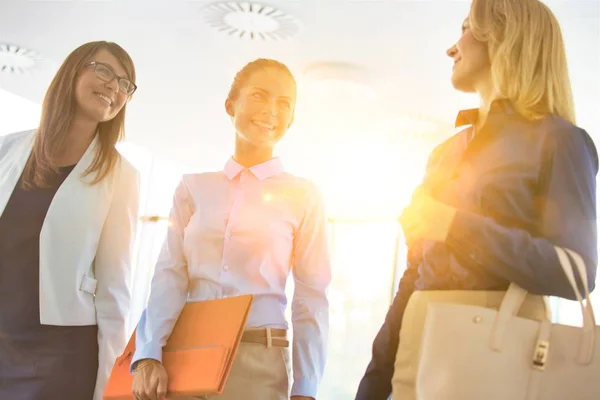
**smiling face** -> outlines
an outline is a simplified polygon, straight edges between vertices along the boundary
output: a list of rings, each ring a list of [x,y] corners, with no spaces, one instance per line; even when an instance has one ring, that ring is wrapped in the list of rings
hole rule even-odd
[[[114,55],[105,49],[100,49],[89,62],[96,62],[98,66],[87,65],[80,73],[76,81],[74,91],[77,110],[76,113],[94,122],[104,122],[113,119],[121,110],[128,100],[129,96],[119,89],[119,84],[116,78],[107,82],[101,78],[104,69],[109,68],[119,77],[128,77],[127,73],[122,65]]]
[[[272,148],[285,134],[293,120],[296,92],[295,82],[288,72],[275,67],[266,67],[253,72],[244,82],[237,92],[234,98],[228,98],[225,105],[227,113],[231,116],[238,138],[254,147],[267,147]]]
[[[491,79],[491,64],[486,43],[480,41],[476,39],[471,31],[468,18],[463,22],[462,29],[462,33],[457,43],[447,50],[447,56],[453,58],[454,62],[451,81],[454,87],[458,90],[466,92],[476,92],[479,86],[486,85]]]

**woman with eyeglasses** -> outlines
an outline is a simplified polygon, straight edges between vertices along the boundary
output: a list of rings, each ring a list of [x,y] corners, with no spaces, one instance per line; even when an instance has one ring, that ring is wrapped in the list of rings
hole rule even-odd
[[[126,104],[136,90],[134,65],[128,54],[117,44],[103,41],[83,44],[68,56],[52,81],[44,99],[39,128],[0,137],[0,399],[54,400],[59,399],[100,399],[115,359],[126,345],[126,322],[130,300],[132,246],[138,214],[139,175],[133,166],[119,154],[114,145],[123,138]]]
[[[320,194],[313,182],[286,173],[279,157],[273,157],[274,147],[283,137],[293,122],[296,99],[296,82],[288,67],[274,60],[258,59],[248,64],[237,73],[225,102],[225,110],[232,123],[235,134],[235,152],[221,171],[185,175],[176,190],[167,236],[156,266],[147,307],[138,325],[135,354],[132,361],[134,373],[133,393],[136,400],[162,400],[167,394],[168,376],[162,364],[162,350],[186,301],[199,301],[249,294],[254,297],[246,328],[223,395],[207,397],[212,400],[315,400],[324,369],[329,311],[326,292],[331,276],[326,229],[327,222]],[[287,335],[288,323],[284,314],[289,302],[284,289],[291,274],[294,280],[294,295],[291,301],[293,338],[290,344]]]

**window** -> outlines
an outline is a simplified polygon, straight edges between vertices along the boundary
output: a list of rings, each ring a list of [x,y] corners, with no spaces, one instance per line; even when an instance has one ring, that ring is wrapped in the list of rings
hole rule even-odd
[[[348,399],[354,397],[359,383],[370,360],[372,343],[383,322],[395,290],[394,283],[394,275],[399,226],[395,220],[355,222],[334,221],[330,222],[331,248],[333,277],[329,293],[330,307],[330,326],[326,370],[318,396],[325,399]]]
[[[151,280],[154,272],[154,267],[167,231],[168,222],[167,217],[171,208],[173,195],[176,187],[184,173],[189,172],[186,167],[157,157],[150,152],[138,146],[126,142],[119,145],[119,151],[140,171],[140,203],[139,210],[140,218],[137,231],[133,260],[133,281],[131,309],[129,323],[129,332],[133,331],[146,305],[150,289]]]
[[[0,119],[0,136],[7,134],[35,128],[39,125],[39,120],[41,112],[41,106],[14,94],[4,90],[0,89],[0,112],[2,116]]]

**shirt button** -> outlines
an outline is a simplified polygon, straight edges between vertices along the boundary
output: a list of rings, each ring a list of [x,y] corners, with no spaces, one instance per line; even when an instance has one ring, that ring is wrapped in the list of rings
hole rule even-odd
[[[223,268],[226,272],[229,268],[227,265],[224,265]]]

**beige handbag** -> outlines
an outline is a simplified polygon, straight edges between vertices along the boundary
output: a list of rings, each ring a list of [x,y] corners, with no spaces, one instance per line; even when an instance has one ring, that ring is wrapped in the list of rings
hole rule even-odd
[[[528,292],[514,284],[510,285],[499,310],[482,307],[443,303],[429,304],[422,338],[420,359],[416,383],[417,400],[600,400],[600,327],[596,326],[594,314],[589,296],[585,264],[578,254],[570,250],[556,247],[556,251],[566,276],[574,290],[583,314],[583,328],[536,321],[516,316]],[[585,303],[577,287],[569,253],[585,287]]]

